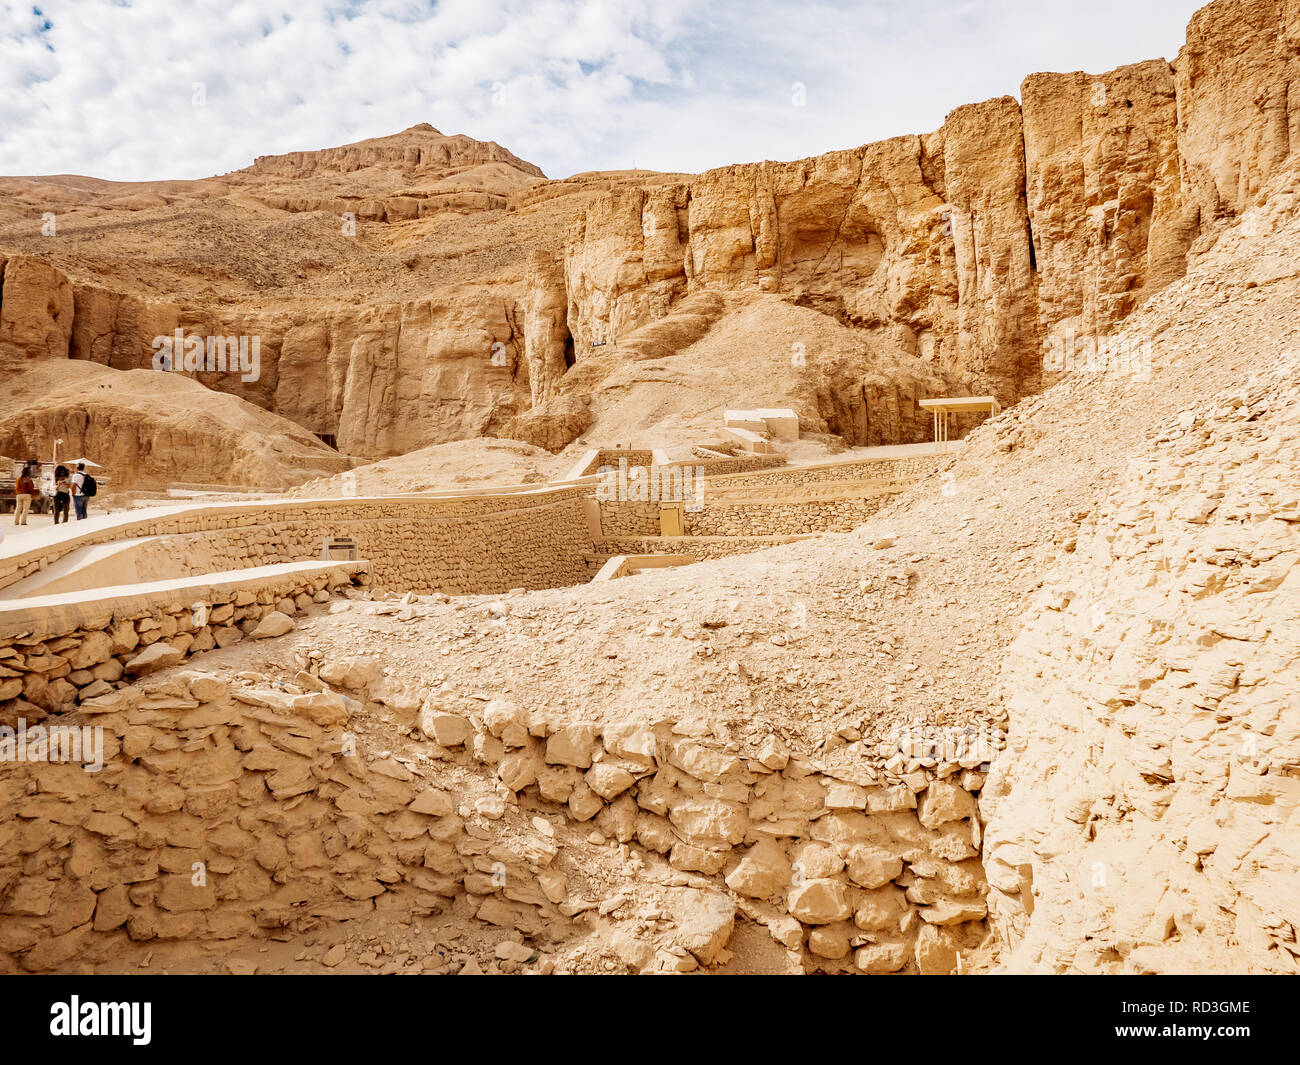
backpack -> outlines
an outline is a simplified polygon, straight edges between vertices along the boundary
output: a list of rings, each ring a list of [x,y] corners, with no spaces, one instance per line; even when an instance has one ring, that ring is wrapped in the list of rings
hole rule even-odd
[[[82,494],[86,497],[92,497],[96,495],[97,489],[97,485],[95,480],[91,474],[87,473],[83,475]]]

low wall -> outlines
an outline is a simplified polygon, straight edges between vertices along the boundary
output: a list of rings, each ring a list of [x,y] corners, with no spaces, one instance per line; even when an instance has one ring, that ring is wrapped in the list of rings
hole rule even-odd
[[[723,477],[709,477],[709,487],[799,486],[827,481],[912,481],[933,472],[941,462],[952,457],[950,452],[918,455],[788,467]]]
[[[888,480],[857,481],[823,481],[796,486],[764,486],[730,485],[719,487],[709,485],[704,495],[704,502],[799,502],[814,500],[832,500],[870,495],[880,493],[892,494],[904,490],[911,482]]]
[[[951,973],[986,934],[978,795],[985,775],[956,762],[860,759],[853,771],[828,770],[785,750],[773,736],[753,751],[738,752],[699,727],[665,721],[652,726],[558,723],[498,699],[473,711],[431,693],[416,716],[423,738],[349,730],[380,671],[372,658],[322,663],[308,684],[262,677],[245,684],[180,670],[88,702],[66,722],[100,729],[102,770],[22,760],[0,777],[0,804],[15,814],[0,830],[0,969],[45,972],[125,957],[131,943],[283,936],[386,909],[404,915],[450,909],[525,938],[514,968],[574,931],[598,931],[628,971],[680,972],[719,964],[738,917],[760,924],[808,971]],[[591,877],[590,832],[624,845],[629,878],[659,854],[681,877],[636,879],[638,893],[659,892],[652,905],[672,918],[647,924],[615,883]],[[405,954],[382,971],[403,971],[413,960]]]
[[[0,723],[14,726],[19,719],[35,724],[49,712],[62,712],[84,699],[97,697],[141,674],[175,664],[192,654],[237,642],[256,631],[261,620],[275,610],[289,617],[315,603],[325,602],[341,588],[367,582],[367,562],[317,563],[235,571],[215,578],[182,579],[135,586],[129,593],[117,588],[103,593],[74,593],[0,603]]]
[[[895,492],[874,487],[869,489],[838,488],[827,498],[784,500],[778,499],[709,499],[695,509],[684,509],[684,528],[687,536],[753,536],[776,537],[849,530],[861,524],[891,499]],[[659,535],[661,531],[660,502],[605,501],[599,502],[601,535],[605,543]]]
[[[629,467],[641,466],[648,467],[656,464],[658,457],[652,449],[632,449],[602,448],[586,454],[568,474],[568,480],[596,474],[602,467],[617,469],[621,461],[626,461]]]
[[[606,540],[637,536],[654,536],[659,534],[661,529],[661,503],[656,501],[599,500],[601,536]]]
[[[699,462],[703,505],[685,511],[685,531],[688,536],[785,536],[851,530],[865,521],[907,484],[933,471],[950,454],[940,453],[878,458],[723,475],[712,472],[722,460]],[[607,543],[660,534],[660,501],[619,498],[599,501],[601,535]]]
[[[219,570],[318,559],[325,537],[350,536],[357,540],[360,556],[369,560],[375,584],[385,588],[454,594],[502,592],[514,587],[545,588],[586,582],[585,556],[593,543],[583,512],[584,486],[499,495],[443,498],[395,497],[266,502],[257,504],[218,504],[115,516],[93,530],[66,535],[50,543],[0,560],[0,589],[8,586],[82,547],[133,537],[172,536],[179,564],[188,554],[201,555]]]
[[[689,536],[766,536],[843,531],[848,531],[863,523],[892,497],[892,493],[878,493],[874,495],[826,500],[808,500],[788,502],[766,501],[708,501],[699,510],[685,512],[685,529]]]
[[[771,469],[785,466],[787,460],[782,454],[725,458],[703,457],[698,460],[690,460],[674,463],[676,465],[696,465],[705,479]]]

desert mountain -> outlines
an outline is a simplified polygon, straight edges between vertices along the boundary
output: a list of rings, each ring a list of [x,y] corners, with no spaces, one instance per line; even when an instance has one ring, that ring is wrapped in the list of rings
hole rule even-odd
[[[1180,55],[1104,72],[1030,75],[1020,94],[956,108],[940,129],[793,162],[740,164],[692,176],[620,171],[553,180],[498,145],[440,133],[429,124],[343,147],[260,158],[247,169],[209,179],[126,184],[65,176],[0,180],[0,357],[10,372],[56,359],[75,381],[78,360],[125,371],[151,368],[156,336],[258,337],[261,359],[258,376],[194,371],[199,383],[268,412],[258,431],[301,440],[287,422],[325,442],[277,481],[456,440],[505,435],[557,452],[579,438],[686,442],[737,401],[794,406],[806,431],[836,434],[852,445],[920,441],[930,426],[914,402],[930,394],[993,394],[1008,404],[1054,380],[1043,353],[1108,334],[1178,276],[1254,198],[1288,153],[1300,106],[1285,88],[1298,71],[1293,0],[1217,0],[1193,17]],[[254,470],[226,467],[221,448],[194,450],[191,480],[250,483]],[[115,457],[115,446],[95,419],[79,430],[62,419],[75,448]],[[148,433],[192,432],[181,411],[138,412]],[[0,440],[20,451],[37,425],[0,413]],[[139,476],[173,475],[147,462]]]

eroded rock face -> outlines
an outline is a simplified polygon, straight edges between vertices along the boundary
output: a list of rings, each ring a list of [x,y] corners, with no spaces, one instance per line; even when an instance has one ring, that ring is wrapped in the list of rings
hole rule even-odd
[[[69,290],[78,314],[62,347],[73,356],[120,369],[151,369],[154,358],[153,337],[171,337],[178,328],[187,336],[259,337],[260,365],[256,378],[202,371],[190,375],[214,390],[231,393],[281,415],[317,435],[334,437],[343,453],[363,456],[400,454],[430,444],[480,435],[500,401],[528,406],[528,377],[514,305],[479,289],[441,291],[436,297],[411,303],[361,306],[311,303],[220,314],[112,293],[95,286],[72,286],[54,270],[49,291]],[[31,340],[25,350],[58,350],[60,323],[38,307],[26,317],[25,334],[50,338],[41,349]]]
[[[649,189],[620,189],[599,199],[568,231],[565,252],[565,282],[569,300],[568,323],[578,353],[614,339],[668,313],[674,301],[686,293],[686,266],[679,232],[683,228],[687,190],[679,185]]]
[[[694,283],[720,288],[753,286],[761,290],[787,293],[791,298],[849,323],[868,327],[896,325],[890,336],[906,350],[917,351],[924,343],[937,361],[948,355],[930,335],[955,294],[945,279],[952,269],[953,247],[944,227],[942,196],[930,185],[922,166],[924,151],[920,137],[905,137],[794,163],[738,166],[705,173],[691,190],[691,267]]]
[[[1300,134],[1300,97],[1288,88],[1300,75],[1300,2],[1296,0],[1217,0],[1198,11],[1188,25],[1186,42],[1175,63],[1179,107],[1178,144],[1188,202],[1199,214],[1202,224],[1240,214],[1253,200],[1271,174],[1292,151]]]
[[[1042,387],[1048,346],[1072,335],[1106,338],[1149,296],[1179,276],[1227,220],[1243,210],[1290,152],[1300,130],[1300,105],[1286,87],[1300,76],[1300,0],[1217,0],[1194,16],[1177,61],[1151,60],[1101,74],[1037,74],[1024,81],[1021,104],[1007,97],[957,108],[940,129],[793,162],[734,165],[697,175],[593,175],[554,183],[498,145],[440,134],[430,126],[335,149],[260,158],[250,169],[204,183],[164,183],[153,193],[99,198],[92,210],[159,211],[186,197],[241,212],[241,238],[257,249],[288,232],[282,218],[314,213],[312,253],[278,274],[275,298],[260,297],[270,267],[250,266],[251,285],[238,300],[118,291],[87,249],[96,279],[79,277],[76,257],[40,259],[54,243],[25,244],[7,257],[0,294],[0,358],[83,358],[119,369],[149,366],[152,338],[174,331],[261,336],[263,367],[257,380],[199,374],[202,383],[272,410],[356,456],[373,458],[484,433],[508,433],[555,449],[590,425],[586,402],[617,363],[684,351],[747,297],[767,295],[826,315],[861,338],[802,388],[803,410],[852,443],[906,441],[927,433],[916,399],[967,390],[1010,402]],[[331,215],[401,231],[379,243],[342,239]],[[691,316],[653,332],[702,295],[731,303],[691,306]],[[434,215],[470,219],[463,228],[421,228]],[[320,274],[319,299],[291,291]],[[243,264],[205,265],[199,274],[218,278]],[[597,374],[569,372],[597,358],[609,364]],[[74,195],[50,184],[39,197]]]
[[[946,187],[951,206],[958,290],[957,357],[961,368],[989,382],[991,392],[1001,397],[1017,396],[1036,388],[1039,359],[1036,283],[1030,251],[1030,232],[1024,192],[1024,147],[1019,108],[1011,97],[960,108],[948,117],[943,130]]]
[[[1177,144],[1177,108],[1173,70],[1162,61],[1149,61],[1095,77],[1080,73],[1032,75],[1023,85],[1028,204],[1038,276],[1038,311],[1045,332],[1107,335],[1145,298],[1184,273],[1188,246],[1198,226],[1182,195]]]
[[[557,394],[560,379],[574,358],[574,345],[567,322],[567,299],[563,267],[555,258],[543,251],[537,250],[529,255],[523,325],[525,355],[532,405],[539,405]]]
[[[1175,66],[1155,59],[1099,74],[1032,74],[1022,88],[1023,106],[1008,97],[956,109],[940,130],[795,162],[740,165],[703,173],[683,190],[660,188],[640,198],[624,190],[592,207],[568,237],[570,315],[585,340],[617,338],[665,314],[664,299],[678,300],[677,251],[684,248],[687,290],[774,292],[873,333],[940,372],[970,377],[972,387],[1012,400],[1043,385],[1043,351],[1055,336],[1108,336],[1147,297],[1184,274],[1189,249],[1206,223],[1242,210],[1289,152],[1299,122],[1285,87],[1293,77],[1300,10],[1295,0],[1219,0],[1196,15]],[[835,425],[861,424],[859,392],[840,388],[820,404]],[[871,435],[850,428],[845,437],[859,443]],[[883,388],[910,397],[915,387]]]
[[[61,455],[88,455],[112,470],[114,487],[126,487],[158,481],[253,486],[263,490],[282,490],[308,477],[339,473],[352,463],[292,422],[229,395],[213,394],[179,375],[142,370],[122,374],[95,365],[67,360],[34,361],[28,370],[7,370],[8,403],[0,416],[0,455],[31,457],[55,438],[63,441]]]
[[[73,324],[73,301],[71,285],[62,273],[40,260],[24,255],[14,255],[7,258],[0,256],[0,345],[0,361],[29,358],[66,358]]]

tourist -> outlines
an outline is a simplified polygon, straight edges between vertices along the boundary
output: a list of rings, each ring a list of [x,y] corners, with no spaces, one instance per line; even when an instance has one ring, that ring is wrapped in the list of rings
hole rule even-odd
[[[27,525],[31,502],[38,491],[31,475],[31,462],[24,464],[15,483],[15,502],[14,525]]]
[[[86,480],[91,477],[85,471],[85,462],[77,464],[77,472],[72,475],[71,480],[73,494],[72,501],[74,510],[77,520],[84,520],[87,515],[87,507],[89,496],[94,494],[92,477],[89,485]]]
[[[58,524],[61,516],[64,523],[69,522],[69,505],[72,492],[68,469],[60,464],[55,470],[54,479],[54,524]]]

